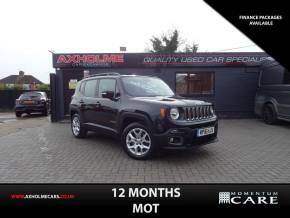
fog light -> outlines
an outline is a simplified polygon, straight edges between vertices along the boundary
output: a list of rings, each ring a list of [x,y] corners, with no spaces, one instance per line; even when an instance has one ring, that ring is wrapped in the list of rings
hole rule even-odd
[[[169,143],[172,144],[177,145],[181,145],[182,143],[182,138],[180,137],[170,137],[169,139]]]

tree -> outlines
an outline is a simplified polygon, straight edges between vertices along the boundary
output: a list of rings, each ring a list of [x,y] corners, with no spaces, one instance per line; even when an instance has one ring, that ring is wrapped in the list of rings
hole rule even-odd
[[[167,34],[163,34],[159,37],[153,36],[150,40],[152,49],[146,49],[150,51],[148,52],[157,53],[172,53],[179,52],[196,53],[198,49],[198,44],[194,43],[191,44],[193,45],[187,44],[185,39],[180,38],[179,33],[177,29],[173,29],[175,30],[171,31]]]
[[[50,90],[50,88],[49,84],[37,84],[36,87],[36,89],[42,91],[46,91]]]
[[[176,52],[180,44],[180,40],[178,31],[175,29],[167,35],[163,34],[160,38],[155,36],[153,36],[150,40],[152,44],[152,48],[150,51],[150,52],[157,53],[172,53]]]
[[[199,45],[195,43],[192,43],[192,45],[186,44],[184,50],[184,52],[189,53],[196,53],[198,49],[198,47]]]

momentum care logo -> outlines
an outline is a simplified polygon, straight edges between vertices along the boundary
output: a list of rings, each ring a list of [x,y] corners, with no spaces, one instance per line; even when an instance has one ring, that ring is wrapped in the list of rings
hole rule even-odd
[[[235,204],[235,205],[240,204],[247,205],[245,204],[262,205],[274,205],[278,204],[278,192],[219,192],[219,204]]]

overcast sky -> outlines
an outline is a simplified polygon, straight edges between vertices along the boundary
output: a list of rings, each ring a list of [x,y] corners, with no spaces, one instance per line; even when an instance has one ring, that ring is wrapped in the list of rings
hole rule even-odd
[[[0,39],[0,78],[13,74],[18,74],[18,70],[23,70],[27,74],[33,75],[45,83],[49,82],[49,73],[54,72],[51,55],[47,50],[53,50],[58,53],[91,52],[119,52],[119,46],[127,46],[127,52],[143,52],[149,44],[149,39],[154,35],[159,35],[177,27],[182,37],[189,42],[195,42],[199,44],[199,51],[204,52],[217,51],[255,44],[201,0],[93,0],[49,0],[45,1],[35,0],[10,0],[1,2],[0,13],[0,26],[1,30]],[[241,49],[231,51],[262,51],[258,46],[252,46]]]

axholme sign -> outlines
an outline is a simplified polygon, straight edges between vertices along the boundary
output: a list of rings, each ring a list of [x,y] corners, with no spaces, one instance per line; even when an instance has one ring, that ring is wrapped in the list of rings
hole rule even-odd
[[[85,55],[59,55],[57,59],[57,63],[60,64],[66,63],[64,64],[73,63],[99,63],[104,62],[109,63],[123,63],[124,61],[124,56],[121,54],[117,55],[104,54],[100,55],[88,54],[89,55],[83,54]]]

